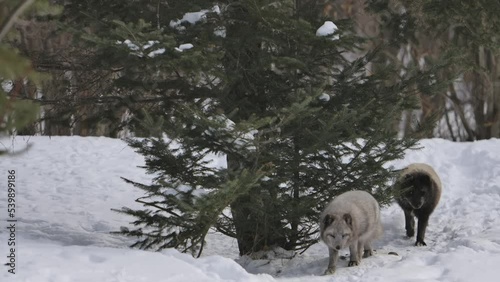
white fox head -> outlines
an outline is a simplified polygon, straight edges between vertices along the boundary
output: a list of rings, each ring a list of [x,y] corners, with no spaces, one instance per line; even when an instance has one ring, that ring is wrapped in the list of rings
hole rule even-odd
[[[323,231],[321,237],[325,244],[331,248],[337,250],[344,248],[350,244],[352,240],[353,230],[352,218],[350,214],[339,215],[335,215],[327,214],[324,218],[322,222],[323,227]]]

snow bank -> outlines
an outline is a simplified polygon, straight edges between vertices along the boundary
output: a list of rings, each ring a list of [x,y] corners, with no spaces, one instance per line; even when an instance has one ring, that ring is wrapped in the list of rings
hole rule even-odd
[[[70,281],[74,282],[113,281],[127,282],[146,281],[177,281],[181,282],[192,281],[273,281],[274,279],[267,275],[250,275],[239,265],[230,259],[219,257],[207,257],[196,259],[173,250],[169,250],[162,252],[152,252],[135,250],[88,246],[89,247],[75,246],[63,246],[29,241],[21,244],[19,257],[21,261],[16,276],[17,281],[40,281],[63,282]],[[2,278],[9,278],[6,274]]]
[[[327,265],[328,251],[323,243],[315,244],[303,254],[280,256],[270,256],[266,259],[252,260],[244,257],[238,260],[242,267],[233,260],[238,257],[236,241],[219,234],[209,234],[206,251],[200,260],[170,249],[159,253],[133,250],[126,248],[134,240],[108,234],[122,226],[128,226],[133,219],[109,210],[124,206],[135,208],[140,206],[133,200],[142,195],[141,191],[122,181],[121,176],[146,184],[152,179],[139,166],[144,164],[143,158],[135,153],[121,140],[92,137],[18,137],[13,140],[2,139],[0,145],[7,149],[21,149],[28,141],[34,145],[29,151],[21,155],[0,157],[0,183],[7,183],[7,170],[16,170],[17,197],[17,267],[16,281],[271,281],[275,280],[294,281],[497,281],[500,256],[500,141],[495,139],[468,143],[455,143],[438,139],[421,141],[423,150],[409,151],[405,159],[391,163],[397,169],[413,162],[425,162],[433,166],[439,174],[444,186],[441,201],[430,220],[426,236],[427,247],[414,247],[414,238],[409,239],[404,236],[404,215],[396,204],[382,209],[382,220],[385,231],[384,236],[374,244],[375,255],[362,261],[359,267],[347,267],[347,260],[339,260],[337,271],[333,276],[321,276]],[[0,217],[2,221],[0,232],[0,257],[7,256],[6,202],[7,194],[3,189],[0,195]],[[0,281],[13,281],[5,266],[0,274]],[[225,162],[214,157],[216,164]],[[341,255],[348,255],[348,250],[342,250]]]

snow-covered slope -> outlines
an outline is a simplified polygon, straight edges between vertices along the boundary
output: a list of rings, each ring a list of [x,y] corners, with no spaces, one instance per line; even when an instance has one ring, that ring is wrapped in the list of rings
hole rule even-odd
[[[171,249],[159,253],[127,249],[132,239],[110,235],[109,232],[128,225],[132,218],[112,212],[110,208],[139,207],[134,201],[142,192],[121,181],[120,176],[146,183],[152,178],[136,166],[144,164],[142,157],[133,152],[123,141],[106,138],[58,137],[18,137],[13,140],[2,139],[1,147],[20,149],[28,142],[34,145],[28,152],[17,156],[0,156],[0,192],[0,255],[2,264],[7,262],[9,233],[7,219],[7,184],[8,170],[16,170],[16,275],[7,272],[8,266],[1,267],[0,281],[267,281],[279,280],[288,281],[497,281],[500,271],[496,268],[500,263],[500,140],[490,140],[471,143],[457,143],[436,139],[422,141],[423,150],[410,151],[405,159],[392,163],[397,169],[413,162],[424,162],[433,166],[440,175],[444,186],[441,202],[431,218],[426,236],[427,247],[413,247],[414,239],[405,239],[403,213],[396,204],[382,209],[382,219],[385,230],[384,236],[374,244],[376,255],[364,260],[360,266],[348,268],[346,260],[340,260],[337,272],[332,276],[321,276],[327,264],[327,248],[321,243],[314,245],[303,254],[294,256],[292,260],[279,258],[254,261],[240,257],[237,264],[233,259],[237,258],[237,247],[235,241],[218,234],[210,234],[206,251],[201,259],[195,259]],[[343,250],[342,254],[348,254],[348,250]],[[397,256],[388,254],[395,251]],[[250,273],[269,273],[255,275]]]

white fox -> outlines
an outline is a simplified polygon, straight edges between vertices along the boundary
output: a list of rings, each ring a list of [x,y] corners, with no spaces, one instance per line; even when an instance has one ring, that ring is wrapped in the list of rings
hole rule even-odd
[[[320,216],[320,235],[323,242],[328,246],[329,252],[329,263],[324,275],[333,274],[336,269],[336,263],[338,259],[338,251],[348,246],[350,250],[350,260],[347,266],[353,266],[358,265],[362,257],[365,258],[372,255],[371,242],[382,235],[383,231],[380,219],[380,210],[378,202],[368,193],[364,191],[349,191],[334,198],[327,206]]]

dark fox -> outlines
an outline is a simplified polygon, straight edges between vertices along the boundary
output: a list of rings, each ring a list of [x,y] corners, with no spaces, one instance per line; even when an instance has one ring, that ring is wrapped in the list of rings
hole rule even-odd
[[[396,191],[396,200],[399,206],[404,210],[406,235],[409,237],[413,237],[415,233],[415,222],[414,217],[418,218],[418,225],[417,236],[415,246],[427,246],[424,240],[429,218],[439,202],[442,189],[442,185],[440,179],[434,169],[429,165],[421,163],[414,163],[403,169],[395,185]]]

